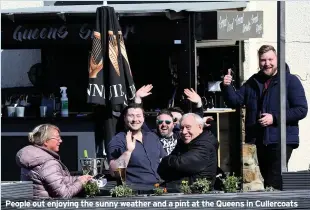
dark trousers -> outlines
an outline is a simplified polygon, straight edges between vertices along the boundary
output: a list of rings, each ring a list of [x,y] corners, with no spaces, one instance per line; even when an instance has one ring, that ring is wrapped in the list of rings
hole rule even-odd
[[[276,189],[281,189],[281,184],[282,180],[281,173],[281,156],[279,155],[280,151],[280,149],[277,144],[273,144],[269,145],[266,146],[261,144],[257,144],[257,150],[258,162],[260,169],[262,175],[264,179],[264,183],[265,187],[272,187]],[[291,156],[293,149],[295,148],[294,145],[287,145],[286,152],[286,162],[287,164]]]

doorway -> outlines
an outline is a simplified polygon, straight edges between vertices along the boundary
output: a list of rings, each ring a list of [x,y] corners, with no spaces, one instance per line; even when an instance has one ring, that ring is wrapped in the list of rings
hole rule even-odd
[[[203,99],[204,113],[205,116],[212,116],[214,119],[211,128],[212,133],[216,136],[219,142],[218,157],[219,166],[226,172],[235,172],[235,174],[241,174],[241,148],[240,119],[240,111],[227,106],[224,102],[220,86],[221,81],[228,71],[228,69],[231,69],[233,80],[233,84],[235,88],[239,88],[239,76],[241,60],[241,56],[239,42],[232,40],[228,40],[226,41],[204,41],[196,42],[195,53],[196,60],[195,71],[196,75],[195,80],[195,85],[197,92]]]

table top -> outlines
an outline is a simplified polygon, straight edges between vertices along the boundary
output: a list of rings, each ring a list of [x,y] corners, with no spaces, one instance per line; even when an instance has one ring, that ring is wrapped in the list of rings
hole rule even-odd
[[[204,113],[229,113],[236,112],[236,111],[235,109],[227,108],[214,108],[210,109],[204,110]]]

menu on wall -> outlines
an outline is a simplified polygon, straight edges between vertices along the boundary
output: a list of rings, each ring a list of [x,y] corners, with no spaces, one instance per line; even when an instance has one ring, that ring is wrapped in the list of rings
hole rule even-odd
[[[217,38],[222,39],[241,40],[251,38],[261,38],[263,34],[263,11],[245,11],[247,12],[239,11],[217,11]]]

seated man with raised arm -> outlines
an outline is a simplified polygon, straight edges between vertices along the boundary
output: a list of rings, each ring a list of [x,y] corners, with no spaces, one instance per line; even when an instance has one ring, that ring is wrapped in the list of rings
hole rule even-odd
[[[218,143],[216,139],[209,130],[203,130],[204,125],[204,121],[199,115],[192,113],[187,114],[183,115],[180,121],[181,129],[181,141],[179,141],[175,148],[170,155],[164,157],[159,165],[158,170],[159,175],[167,182],[175,181],[179,181],[183,179],[187,179],[190,183],[194,182],[198,178],[207,178],[211,182],[212,188],[216,179],[217,167],[217,155]]]
[[[127,164],[126,178],[126,182],[130,183],[139,184],[153,185],[160,182],[160,177],[157,172],[157,169],[161,159],[167,155],[158,137],[155,133],[141,130],[142,125],[144,122],[144,112],[142,106],[138,104],[131,104],[124,109],[124,115],[125,131],[119,133],[112,138],[108,145],[108,156],[111,173],[112,172],[116,171],[118,167],[118,161],[122,160]]]
[[[180,140],[180,132],[179,119],[183,116],[178,113],[174,113],[175,117],[168,109],[162,109],[158,114],[156,118],[156,129],[152,130],[144,123],[142,129],[146,131],[152,131],[158,135],[160,140],[163,146],[166,151],[169,155],[175,147],[179,138]],[[188,100],[196,104],[195,112],[199,115],[203,117],[203,110],[202,106],[201,97],[192,89],[184,89],[184,93],[187,97]],[[153,86],[149,84],[141,87],[136,93],[135,99],[135,103],[142,104],[142,98],[143,98],[151,94],[151,89],[152,91]]]

